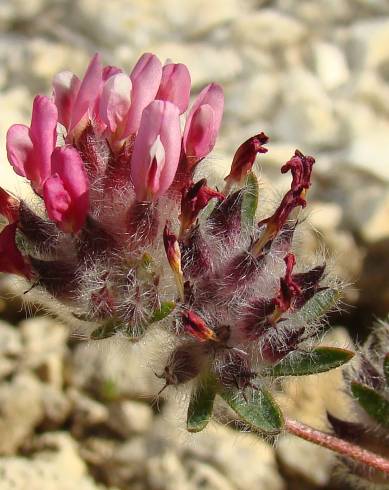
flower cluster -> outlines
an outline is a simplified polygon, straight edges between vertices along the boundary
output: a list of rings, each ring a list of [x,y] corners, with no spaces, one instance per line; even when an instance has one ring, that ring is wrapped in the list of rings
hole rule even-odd
[[[28,203],[0,189],[0,212],[8,222],[0,235],[0,270],[24,277],[36,288],[63,304],[73,316],[94,327],[90,338],[101,338],[120,333],[136,341],[157,321],[171,333],[171,350],[161,374],[166,386],[183,384],[209,369],[222,385],[240,390],[255,386],[260,371],[308,345],[318,332],[319,323],[310,321],[305,307],[316,294],[324,291],[325,264],[297,272],[293,241],[300,209],[305,207],[314,159],[297,150],[280,171],[292,173],[291,186],[272,215],[256,222],[258,185],[253,169],[257,156],[266,152],[267,135],[260,133],[248,139],[237,149],[223,189],[209,188],[206,179],[196,180],[197,168],[214,147],[221,123],[224,103],[222,88],[213,82],[202,90],[188,110],[191,86],[190,74],[184,64],[167,63],[163,66],[154,54],[143,54],[129,75],[115,66],[102,66],[99,55],[94,55],[82,80],[68,70],[54,76],[52,97],[37,95],[34,101],[30,127],[16,123],[9,130],[7,136],[8,159],[17,174],[29,180],[36,196],[36,203]]]

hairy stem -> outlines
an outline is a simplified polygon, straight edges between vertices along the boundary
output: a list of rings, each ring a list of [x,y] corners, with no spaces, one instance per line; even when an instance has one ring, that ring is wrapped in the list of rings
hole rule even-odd
[[[370,451],[363,449],[357,445],[339,438],[333,435],[313,428],[298,421],[287,418],[285,421],[285,428],[288,432],[301,438],[350,458],[357,462],[375,469],[389,475],[389,460],[386,459]]]

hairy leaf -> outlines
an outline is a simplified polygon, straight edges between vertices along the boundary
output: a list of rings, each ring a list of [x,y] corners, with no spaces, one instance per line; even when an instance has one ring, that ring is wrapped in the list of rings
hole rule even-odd
[[[314,297],[309,300],[301,309],[298,314],[306,323],[310,323],[320,318],[330,311],[336,304],[340,297],[340,291],[333,289],[330,288],[317,292]]]
[[[168,316],[174,309],[176,305],[175,302],[171,301],[166,301],[161,303],[159,308],[154,311],[149,323],[153,323],[159,321],[160,321]]]
[[[255,221],[255,218],[258,202],[259,187],[257,178],[253,172],[250,172],[247,177],[245,183],[243,190],[242,215],[241,213],[242,221],[242,225],[252,227]]]
[[[284,358],[276,365],[270,368],[265,369],[262,374],[274,376],[301,376],[315,374],[331,370],[340,366],[349,361],[355,354],[349,350],[333,347],[323,347],[316,348],[311,351],[298,351],[291,353]]]
[[[376,391],[374,389],[355,381],[351,383],[351,390],[353,395],[369,416],[373,418],[377,422],[385,427],[389,428],[389,401]]]
[[[279,433],[283,426],[283,417],[279,407],[274,400],[269,391],[264,388],[259,388],[248,395],[246,400],[241,391],[223,388],[220,393],[221,396],[238,415],[243,422],[261,432],[269,434],[275,434]]]
[[[197,432],[201,431],[205,428],[212,416],[213,406],[217,388],[217,384],[215,378],[209,373],[208,373],[200,378],[192,391],[187,416],[187,430],[190,432]]]

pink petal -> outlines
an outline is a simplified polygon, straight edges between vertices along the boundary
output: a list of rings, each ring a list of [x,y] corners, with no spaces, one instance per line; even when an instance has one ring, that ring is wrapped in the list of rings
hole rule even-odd
[[[74,129],[84,116],[89,116],[94,106],[96,100],[100,93],[102,82],[102,65],[100,56],[97,52],[93,57],[82,80],[76,99],[74,103],[74,108],[69,129],[69,131],[75,130]]]
[[[7,156],[10,163],[13,167],[15,173],[23,177],[27,177],[25,169],[26,163],[31,157],[33,146],[29,133],[29,129],[27,126],[20,124],[15,124],[9,128],[6,137],[6,142]]]
[[[53,101],[49,97],[37,95],[34,99],[31,124],[30,128],[24,125],[14,125],[8,130],[7,137],[7,152],[8,158],[16,173],[30,180],[35,191],[40,194],[42,190],[42,186],[45,179],[51,174],[51,155],[56,143],[57,134],[56,130],[58,114],[57,109]]]
[[[123,122],[127,115],[131,104],[131,91],[132,85],[129,76],[123,73],[119,73],[110,77],[104,84],[100,100],[100,108],[99,113],[102,120],[113,134],[118,128]]]
[[[198,109],[203,105],[209,105],[213,111],[213,125],[208,144],[206,146],[204,141],[201,145],[202,149],[208,146],[209,150],[204,155],[202,151],[190,156],[195,156],[200,159],[206,156],[213,148],[215,144],[217,135],[219,131],[223,114],[224,100],[223,90],[221,86],[217,84],[210,84],[201,91],[191,108],[187,118],[184,133],[184,148],[187,155],[187,149],[192,151],[196,146],[196,141],[190,141],[188,137],[191,131],[192,120],[196,113],[198,119]],[[197,120],[195,124],[199,125],[199,120]],[[195,133],[198,134],[198,128]]]
[[[104,67],[102,73],[102,80],[105,81],[106,81],[111,77],[119,73],[121,73],[124,71],[116,66],[108,65]]]
[[[15,239],[17,227],[17,223],[13,223],[6,226],[0,233],[0,271],[6,273],[12,273],[30,279],[32,275],[30,266],[26,259],[23,256],[16,246]]]
[[[64,126],[68,131],[70,124],[75,101],[80,88],[81,82],[78,77],[69,71],[63,71],[54,76],[53,83],[53,90],[54,100],[58,110],[58,122]]]
[[[132,93],[131,108],[130,110],[125,133],[126,136],[134,133],[138,130],[143,111],[156,96],[160,83],[162,75],[162,65],[156,56],[150,53],[146,53],[141,56],[130,75],[132,83]]]
[[[51,155],[56,145],[57,133],[58,111],[52,99],[46,96],[37,95],[34,100],[31,123],[29,132],[33,147],[33,157],[26,162],[26,175],[40,193],[43,183],[51,173]]]
[[[77,150],[70,146],[55,148],[52,157],[52,165],[53,175],[45,181],[44,190],[44,198],[47,211],[49,218],[56,222],[63,231],[76,233],[80,230],[84,223],[88,212],[89,204],[89,185],[83,162]]]
[[[185,144],[185,152],[188,157],[195,157],[198,159],[202,158],[208,154],[212,149],[215,143],[217,135],[215,129],[214,118],[215,120],[214,112],[211,106],[207,104],[204,104],[199,107],[193,115],[189,129],[186,135]]]
[[[167,100],[173,102],[179,109],[181,114],[186,111],[189,101],[191,86],[191,78],[187,67],[183,64],[177,64],[169,63],[163,67],[161,83],[160,84],[156,99],[163,100]]]
[[[179,109],[169,101],[153,101],[143,112],[139,130],[135,142],[131,165],[131,177],[138,201],[142,201],[146,199],[156,199],[164,193],[170,186],[174,178],[177,169],[181,147],[181,137],[179,115]]]

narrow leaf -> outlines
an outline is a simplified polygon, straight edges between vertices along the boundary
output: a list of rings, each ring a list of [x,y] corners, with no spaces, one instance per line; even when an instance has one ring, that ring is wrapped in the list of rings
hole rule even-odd
[[[116,324],[110,321],[102,325],[93,331],[90,336],[92,340],[100,340],[111,337],[116,334]]]
[[[211,418],[213,410],[213,406],[216,393],[217,385],[215,378],[211,374],[207,373],[207,375],[201,377],[192,391],[187,416],[187,430],[190,432],[198,432],[203,430],[206,426]]]
[[[351,383],[351,390],[353,395],[369,416],[373,418],[377,422],[385,427],[389,428],[389,401],[376,391],[375,390],[355,381]]]
[[[175,306],[175,302],[171,301],[166,301],[161,303],[159,308],[158,308],[154,311],[150,320],[150,324],[155,322],[160,321],[165,318],[174,310]]]
[[[273,376],[301,376],[315,374],[331,370],[340,366],[349,361],[354,355],[354,353],[345,349],[333,347],[319,347],[309,351],[296,351],[288,355],[284,358],[276,365],[270,368],[265,369],[262,374]]]
[[[238,415],[243,422],[261,432],[269,434],[275,434],[279,433],[283,426],[283,417],[280,409],[267,389],[263,388],[259,388],[256,390],[245,399],[241,391],[234,390],[223,388],[219,394]]]
[[[340,297],[340,291],[329,288],[322,291],[317,292],[314,297],[309,300],[301,309],[297,314],[307,323],[312,322],[320,318],[330,311],[334,307],[338,301]]]
[[[386,384],[388,385],[389,388],[389,353],[387,353],[384,358],[383,367],[384,375],[386,380]]]
[[[245,186],[243,190],[242,215],[241,213],[242,221],[242,225],[249,227],[253,226],[255,219],[258,202],[259,188],[258,182],[257,178],[253,172],[250,172],[247,177],[245,182]]]

